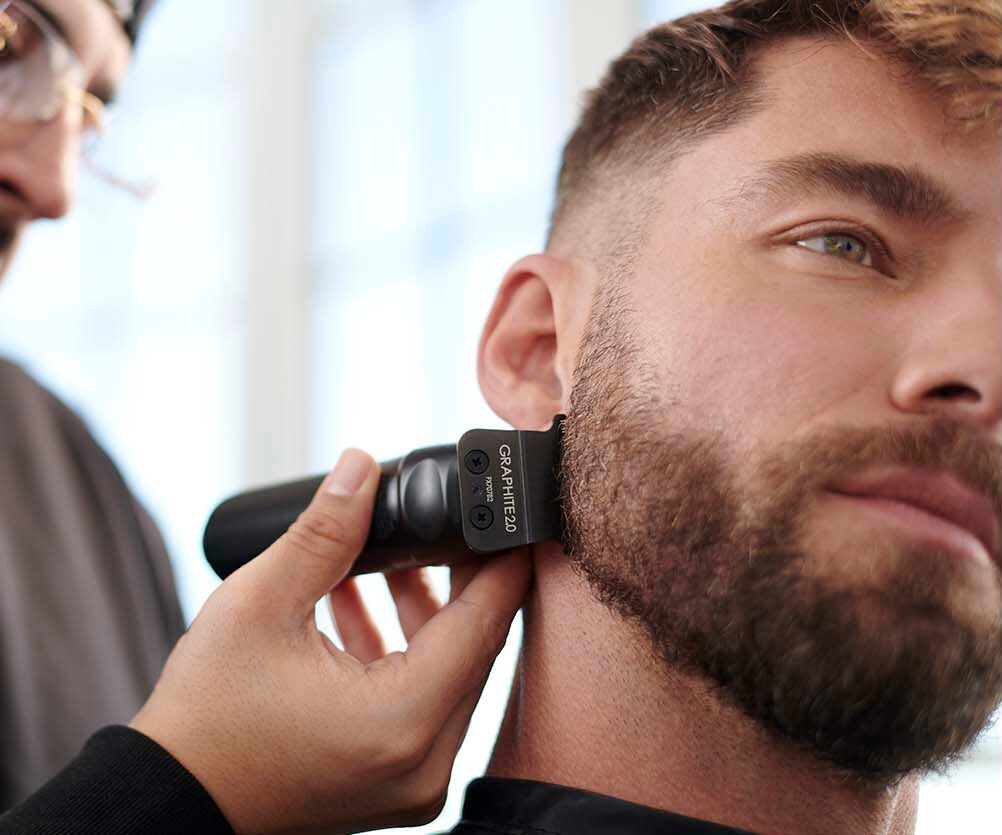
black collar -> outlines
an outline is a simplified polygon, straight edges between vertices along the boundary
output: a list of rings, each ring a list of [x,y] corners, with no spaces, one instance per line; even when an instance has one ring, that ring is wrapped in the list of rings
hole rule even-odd
[[[539,781],[483,777],[474,780],[467,786],[461,824],[491,832],[557,835],[609,835],[736,835],[749,835],[743,831],[666,812],[601,794]]]

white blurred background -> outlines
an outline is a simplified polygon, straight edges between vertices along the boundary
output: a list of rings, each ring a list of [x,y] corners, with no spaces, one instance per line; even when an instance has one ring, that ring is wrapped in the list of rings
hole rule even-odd
[[[83,414],[159,521],[172,552],[182,603],[190,621],[217,581],[202,559],[200,540],[206,518],[219,499],[251,485],[327,470],[345,445],[362,446],[381,459],[455,439],[472,426],[501,426],[479,396],[474,363],[479,331],[502,275],[519,256],[541,249],[560,149],[575,119],[582,91],[597,81],[606,63],[648,25],[712,4],[693,0],[264,0],[161,0],[148,21],[114,129],[102,146],[101,162],[119,173],[159,184],[153,199],[141,204],[86,173],[72,217],[32,229],[0,296],[0,353],[17,358]],[[1002,781],[1002,742],[995,732],[950,779],[928,780],[922,794],[919,833],[996,833]],[[517,618],[457,760],[449,802],[437,822],[406,832],[440,832],[458,822],[464,786],[486,768],[507,695],[522,630]],[[393,650],[404,646],[390,597],[380,577],[359,583]],[[448,570],[433,569],[437,590],[447,597]]]

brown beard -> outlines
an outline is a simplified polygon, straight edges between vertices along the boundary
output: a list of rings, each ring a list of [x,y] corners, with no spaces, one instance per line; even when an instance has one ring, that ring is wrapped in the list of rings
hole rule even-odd
[[[731,474],[726,438],[671,426],[672,405],[659,395],[666,386],[641,360],[631,338],[630,315],[617,294],[606,292],[596,300],[582,347],[565,428],[563,463],[563,499],[570,560],[602,604],[644,629],[656,657],[672,667],[710,682],[716,693],[785,743],[808,751],[837,770],[875,785],[892,785],[908,774],[944,770],[969,748],[1002,700],[1002,582],[996,569],[990,576],[1000,606],[989,619],[966,618],[950,600],[963,567],[955,555],[917,544],[869,541],[863,556],[886,568],[881,577],[835,579],[811,572],[820,550],[805,543],[804,531],[826,484],[836,476],[887,463],[946,470],[1002,506],[1002,456],[998,447],[970,427],[940,417],[896,427],[867,428],[830,425],[773,453],[758,465],[754,485]]]
[[[22,221],[10,216],[6,212],[0,211],[0,280],[3,277],[19,238]]]

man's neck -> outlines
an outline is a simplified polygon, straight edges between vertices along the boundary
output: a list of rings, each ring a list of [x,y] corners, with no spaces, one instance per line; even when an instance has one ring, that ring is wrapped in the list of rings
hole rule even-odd
[[[914,831],[918,797],[917,778],[889,791],[869,791],[839,778],[807,754],[776,745],[760,728],[714,696],[703,681],[671,672],[656,659],[643,632],[599,603],[554,544],[535,548],[536,582],[523,610],[524,632],[521,656],[503,724],[487,772],[488,776],[539,780],[580,788],[679,814],[763,833],[797,832],[806,835],[908,835]]]

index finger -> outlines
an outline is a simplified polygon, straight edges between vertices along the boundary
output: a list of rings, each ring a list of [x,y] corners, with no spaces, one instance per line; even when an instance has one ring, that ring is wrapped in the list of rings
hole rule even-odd
[[[406,653],[408,671],[412,671],[407,687],[415,696],[415,703],[425,705],[436,714],[428,719],[437,726],[446,721],[462,698],[473,688],[480,686],[504,643],[512,622],[530,587],[532,576],[532,562],[530,548],[521,548],[489,560],[457,597],[433,616],[411,640]]]

